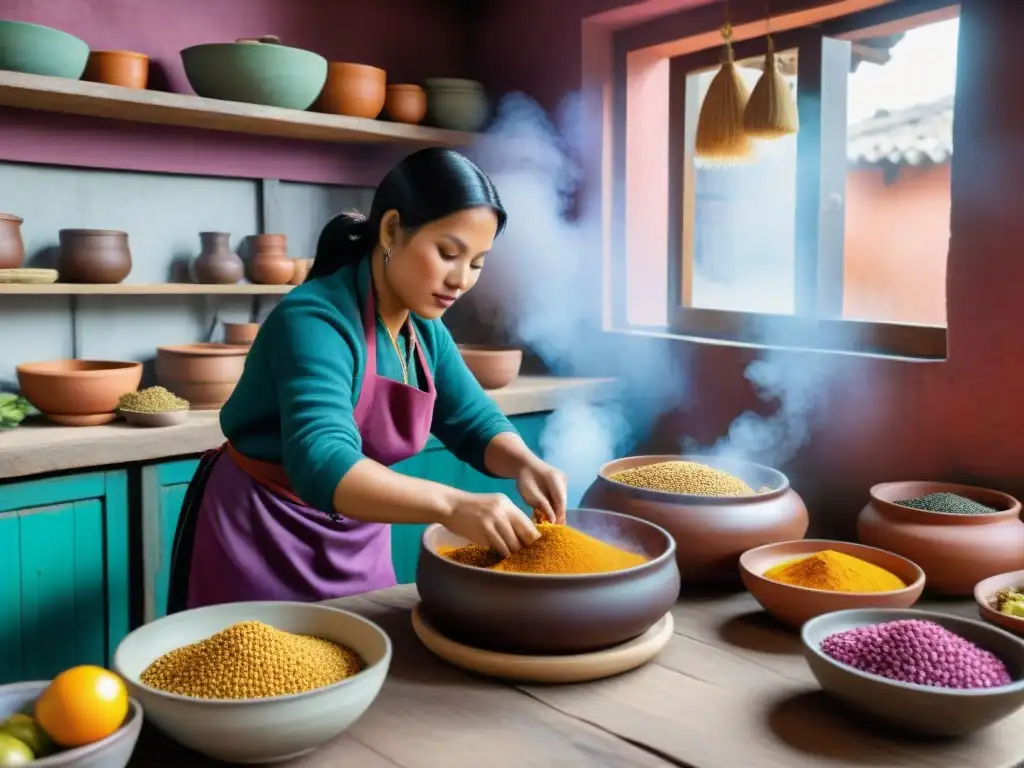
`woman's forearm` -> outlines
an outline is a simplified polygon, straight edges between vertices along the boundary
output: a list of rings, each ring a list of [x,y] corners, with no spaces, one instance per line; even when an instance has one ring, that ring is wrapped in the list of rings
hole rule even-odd
[[[485,449],[484,458],[484,463],[487,470],[497,477],[506,478],[515,478],[524,466],[538,459],[518,434],[514,432],[503,432],[492,438]]]
[[[344,476],[336,488],[333,497],[334,510],[340,515],[361,521],[398,524],[429,524],[446,520],[466,493],[442,484],[403,475],[369,459],[363,459],[356,463]]]

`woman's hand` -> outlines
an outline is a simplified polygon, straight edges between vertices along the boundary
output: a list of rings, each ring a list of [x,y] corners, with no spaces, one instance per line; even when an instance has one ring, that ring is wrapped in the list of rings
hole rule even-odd
[[[540,535],[533,523],[505,494],[463,494],[442,524],[451,531],[479,545],[490,548],[505,558],[538,539]]]
[[[539,511],[549,522],[564,524],[566,517],[567,493],[567,482],[564,473],[531,454],[530,459],[524,462],[515,477],[518,492],[525,502],[535,510]]]

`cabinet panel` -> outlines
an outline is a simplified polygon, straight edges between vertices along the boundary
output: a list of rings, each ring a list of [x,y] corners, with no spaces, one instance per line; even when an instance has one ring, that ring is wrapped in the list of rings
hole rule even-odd
[[[142,467],[142,525],[143,621],[148,622],[165,615],[169,583],[171,555],[176,528],[189,483],[198,466],[198,460],[184,460]]]

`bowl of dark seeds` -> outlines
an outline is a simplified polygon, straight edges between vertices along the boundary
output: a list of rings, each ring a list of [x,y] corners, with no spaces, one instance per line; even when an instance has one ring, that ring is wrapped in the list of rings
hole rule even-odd
[[[175,395],[163,387],[156,386],[128,393],[119,398],[117,413],[123,416],[128,423],[138,426],[151,427],[162,427],[180,424],[186,420],[189,410],[189,402]]]
[[[918,564],[926,573],[925,591],[935,594],[971,596],[978,582],[1000,573],[1019,570],[1024,562],[1024,522],[1020,520],[1021,504],[1015,497],[994,489],[945,482],[914,481],[878,484],[870,489],[870,500],[858,516],[857,529],[860,543],[894,552]]]

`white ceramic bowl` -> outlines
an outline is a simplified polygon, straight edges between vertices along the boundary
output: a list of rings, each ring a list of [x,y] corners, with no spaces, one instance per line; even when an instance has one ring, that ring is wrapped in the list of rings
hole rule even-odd
[[[138,701],[133,698],[130,702],[129,714],[120,728],[106,738],[85,746],[63,750],[29,763],[32,768],[125,768],[128,764],[140,734],[143,718],[143,711]],[[50,681],[29,681],[0,686],[0,722],[12,715],[21,712],[30,714],[35,701],[47,687]]]
[[[369,708],[383,685],[392,658],[392,645],[386,633],[376,624],[353,613],[324,605],[294,602],[247,602],[211,606],[172,614],[136,629],[121,642],[114,657],[114,668],[126,681],[133,696],[142,702],[148,719],[181,744],[213,758],[236,763],[263,763],[283,760],[309,752],[345,731]],[[333,685],[300,694],[252,700],[204,700],[171,694],[140,684],[141,673],[156,659],[169,651],[207,638],[235,623],[256,620],[286,631],[316,636],[347,645],[367,662],[364,671]]]
[[[868,608],[832,612],[812,619],[803,625],[801,633],[805,657],[813,674],[824,690],[854,708],[905,730],[936,736],[962,736],[993,724],[1015,712],[1024,704],[1024,641],[998,628],[973,620],[950,615],[909,609],[883,609]],[[1012,680],[1009,685],[985,689],[949,689],[900,682],[863,672],[833,659],[820,650],[820,644],[828,635],[865,626],[907,619],[931,621],[996,655],[1006,665]]]

